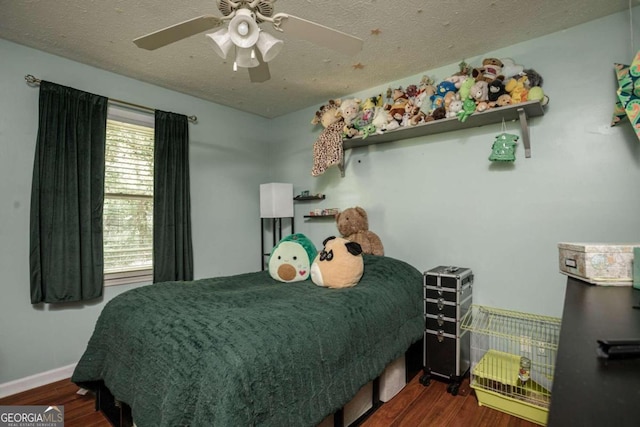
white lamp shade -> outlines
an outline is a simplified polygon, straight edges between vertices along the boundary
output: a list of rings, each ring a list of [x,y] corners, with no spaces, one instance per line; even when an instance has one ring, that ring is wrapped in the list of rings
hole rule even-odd
[[[261,53],[264,61],[268,62],[275,58],[281,50],[283,46],[283,41],[276,38],[270,34],[263,31],[260,31],[259,37],[257,42],[257,46]]]
[[[247,9],[239,9],[229,23],[228,30],[231,39],[235,45],[241,48],[248,48],[254,46],[258,40],[260,32],[259,28],[252,13]]]
[[[236,47],[236,57],[235,61],[238,67],[251,68],[256,67],[260,64],[255,53],[253,48],[242,48]]]
[[[260,184],[260,218],[285,218],[294,217],[293,194],[293,184],[285,183],[268,183],[264,184]]]
[[[227,29],[224,28],[213,33],[207,34],[206,35],[212,42],[212,47],[214,50],[221,58],[226,59],[229,52],[234,45],[229,34]]]

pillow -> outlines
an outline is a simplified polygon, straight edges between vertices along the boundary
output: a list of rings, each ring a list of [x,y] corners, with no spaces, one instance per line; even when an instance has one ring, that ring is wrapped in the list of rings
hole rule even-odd
[[[270,274],[273,279],[283,282],[293,282],[305,280],[309,278],[311,262],[316,258],[317,250],[314,244],[304,234],[298,233],[284,237],[273,249],[269,258],[268,269]]]
[[[338,238],[331,236],[323,242],[324,248],[316,257],[311,267],[311,279],[315,285],[332,288],[343,288],[355,286],[362,277],[364,270],[364,263],[362,255],[362,248],[357,242],[353,242],[343,238]]]

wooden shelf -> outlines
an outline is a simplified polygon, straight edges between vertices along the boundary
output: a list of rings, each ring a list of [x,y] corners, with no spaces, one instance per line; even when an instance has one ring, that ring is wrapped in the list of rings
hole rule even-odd
[[[293,198],[293,200],[298,201],[304,201],[319,200],[323,200],[327,197],[325,195],[317,196],[319,195],[314,195],[304,196],[298,195]]]
[[[404,127],[388,131],[382,134],[371,135],[366,138],[358,137],[343,140],[343,146],[345,150],[423,136],[472,128],[507,121],[519,120],[522,131],[522,140],[525,150],[525,158],[531,158],[529,131],[527,120],[530,117],[544,116],[544,109],[539,101],[528,101],[523,103],[490,109],[480,113],[474,113],[463,122],[455,118],[448,118],[425,123],[414,126]],[[343,177],[344,175],[344,163],[339,166]]]
[[[304,215],[304,218],[316,218],[320,219],[325,218],[335,218],[337,214],[333,214],[329,215]]]

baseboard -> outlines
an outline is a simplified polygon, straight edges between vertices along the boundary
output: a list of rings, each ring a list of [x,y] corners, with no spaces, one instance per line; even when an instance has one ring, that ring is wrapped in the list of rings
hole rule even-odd
[[[2,398],[38,387],[44,385],[67,378],[70,378],[76,366],[76,363],[70,365],[58,368],[48,371],[36,374],[23,378],[0,384],[0,398]]]

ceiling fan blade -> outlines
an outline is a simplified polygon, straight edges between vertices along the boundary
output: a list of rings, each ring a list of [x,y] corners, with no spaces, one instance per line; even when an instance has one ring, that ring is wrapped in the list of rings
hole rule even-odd
[[[138,47],[149,50],[154,50],[172,43],[186,38],[199,33],[219,26],[224,21],[220,18],[212,15],[203,15],[168,27],[134,39],[133,41]]]
[[[261,53],[256,48],[256,55],[259,61],[259,66],[255,67],[248,68],[249,72],[250,81],[254,83],[261,83],[267,81],[271,78],[268,63],[263,61]]]
[[[349,55],[353,55],[359,52],[362,48],[363,44],[363,40],[340,31],[324,26],[320,24],[297,17],[283,13],[280,13],[273,16],[274,26],[282,30],[287,33],[309,41],[315,44],[329,48]]]

